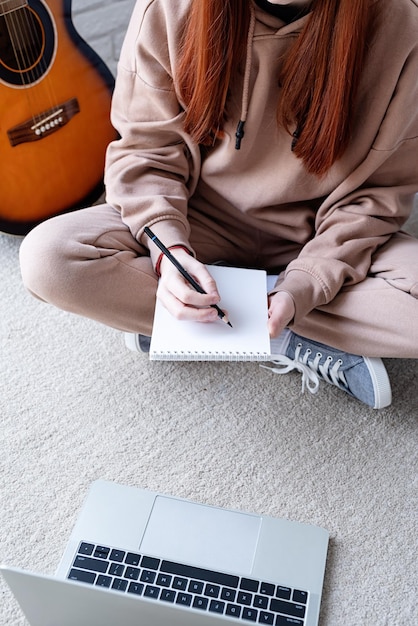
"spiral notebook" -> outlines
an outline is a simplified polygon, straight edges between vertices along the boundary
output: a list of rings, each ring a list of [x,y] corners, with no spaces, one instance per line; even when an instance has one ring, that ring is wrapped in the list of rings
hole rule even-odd
[[[149,355],[151,360],[242,361],[261,361],[268,360],[270,355],[270,340],[267,326],[268,314],[267,289],[267,274],[262,270],[209,265],[208,269],[215,280],[221,297],[220,308],[227,311],[232,328],[220,320],[212,323],[202,323],[177,320],[166,310],[159,300],[157,300]]]

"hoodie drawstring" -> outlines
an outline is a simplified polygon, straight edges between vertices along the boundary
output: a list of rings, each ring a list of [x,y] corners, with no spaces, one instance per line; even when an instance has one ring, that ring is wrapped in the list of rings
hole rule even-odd
[[[244,80],[242,98],[241,118],[238,123],[235,136],[236,136],[236,140],[235,149],[238,150],[241,148],[241,143],[245,133],[244,128],[247,117],[249,100],[249,91],[251,70],[252,60],[253,44],[256,22],[255,10],[251,2],[250,8],[251,13],[249,29],[248,33]]]

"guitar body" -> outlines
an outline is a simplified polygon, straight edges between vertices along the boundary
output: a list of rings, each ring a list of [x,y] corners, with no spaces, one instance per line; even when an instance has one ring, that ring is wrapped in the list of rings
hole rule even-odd
[[[108,143],[117,137],[110,123],[110,104],[114,82],[112,74],[104,63],[77,33],[71,21],[71,0],[1,0],[0,5],[0,231],[23,236],[36,224],[51,216],[88,205],[98,199],[102,192],[105,153]]]

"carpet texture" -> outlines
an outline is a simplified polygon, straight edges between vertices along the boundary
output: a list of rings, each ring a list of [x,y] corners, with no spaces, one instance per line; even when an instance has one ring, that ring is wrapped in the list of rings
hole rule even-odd
[[[320,626],[396,626],[418,624],[417,581],[417,522],[418,362],[401,360],[386,361],[393,388],[393,406],[379,412],[368,408],[323,382],[318,395],[301,394],[299,375],[275,376],[253,364],[149,362],[146,355],[126,351],[121,333],[38,302],[26,293],[21,283],[18,262],[19,239],[0,234],[0,271],[2,286],[0,330],[1,408],[0,562],[53,574],[91,481],[101,478],[160,491],[210,504],[293,519],[326,527],[331,534]],[[0,626],[23,626],[27,624],[4,583],[0,581]],[[417,211],[409,223],[409,230],[418,235]]]

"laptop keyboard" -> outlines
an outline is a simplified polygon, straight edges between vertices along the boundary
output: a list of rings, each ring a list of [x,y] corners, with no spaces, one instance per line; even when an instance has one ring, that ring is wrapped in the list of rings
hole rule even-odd
[[[304,626],[308,596],[308,592],[274,584],[183,564],[82,541],[67,578],[71,580],[111,589],[120,592],[142,596],[154,600],[193,608],[198,610],[227,616],[242,621],[279,626]]]

